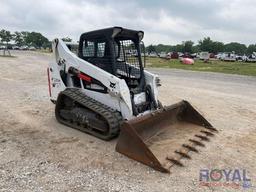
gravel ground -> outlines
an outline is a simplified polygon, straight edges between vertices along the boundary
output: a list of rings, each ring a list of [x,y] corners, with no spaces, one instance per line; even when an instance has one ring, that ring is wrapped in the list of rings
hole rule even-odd
[[[246,169],[253,186],[246,191],[255,191],[256,155],[256,78],[243,76],[164,69],[149,69],[160,75],[163,85],[160,89],[160,98],[164,105],[172,104],[183,99],[187,100],[191,103],[220,131],[206,147],[201,149],[199,154],[193,155],[192,160],[185,161],[185,167],[173,167],[170,174],[163,174],[155,171],[118,153],[114,150],[117,139],[107,142],[102,141],[91,136],[57,123],[54,117],[54,105],[49,101],[47,83],[46,68],[52,57],[48,54],[26,51],[28,52],[14,52],[15,58],[6,58],[0,57],[0,154],[0,191],[135,191],[242,191],[241,186],[237,189],[230,187],[210,187],[200,186],[199,177],[200,169]]]

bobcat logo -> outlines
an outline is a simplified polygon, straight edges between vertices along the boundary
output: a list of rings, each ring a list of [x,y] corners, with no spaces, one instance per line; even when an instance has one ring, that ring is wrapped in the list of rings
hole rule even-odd
[[[110,82],[110,87],[112,88],[116,88],[116,83],[114,83]]]

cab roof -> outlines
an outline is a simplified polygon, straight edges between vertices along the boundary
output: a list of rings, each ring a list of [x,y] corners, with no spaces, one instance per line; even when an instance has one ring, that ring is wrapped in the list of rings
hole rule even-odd
[[[111,27],[109,28],[101,29],[88,32],[84,33],[81,35],[80,39],[91,39],[108,38],[106,39],[113,38],[130,38],[142,40],[143,36],[144,36],[144,32],[142,31],[133,30],[120,27]]]

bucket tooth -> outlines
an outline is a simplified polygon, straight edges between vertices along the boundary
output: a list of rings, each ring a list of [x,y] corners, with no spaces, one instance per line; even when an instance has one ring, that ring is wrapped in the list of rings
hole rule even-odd
[[[187,154],[181,151],[177,151],[176,149],[175,153],[179,154],[180,156],[184,158],[191,159],[191,157]]]
[[[192,139],[190,139],[188,140],[196,145],[203,147],[205,147],[205,145],[199,141]]]
[[[199,135],[195,135],[195,137],[197,137],[204,141],[210,141],[209,138],[205,137],[207,136]]]
[[[216,128],[212,127],[205,127],[208,129],[215,132],[219,132],[218,131]]]
[[[199,152],[195,147],[185,144],[182,145],[182,146],[187,149],[194,152],[198,153]]]
[[[210,132],[201,130],[200,132],[205,134],[207,136],[214,136],[214,134]]]
[[[179,167],[184,167],[184,166],[180,161],[173,158],[167,157],[166,158],[166,159],[176,165],[181,166]]]

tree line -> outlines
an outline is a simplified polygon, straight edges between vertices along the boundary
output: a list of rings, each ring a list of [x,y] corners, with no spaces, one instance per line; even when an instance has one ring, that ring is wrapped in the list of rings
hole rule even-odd
[[[146,51],[149,52],[158,52],[156,53],[165,52],[181,52],[186,53],[184,52],[191,53],[195,53],[203,51],[205,51],[216,54],[220,52],[230,52],[234,51],[237,54],[242,54],[240,55],[247,54],[251,54],[256,51],[256,44],[251,44],[248,46],[245,45],[237,42],[233,42],[225,44],[222,42],[217,41],[213,41],[210,37],[207,37],[203,39],[198,41],[198,44],[195,45],[193,41],[184,41],[180,44],[174,45],[165,45],[161,44],[155,45],[150,45],[146,47]]]
[[[184,41],[180,44],[174,45],[165,45],[161,44],[155,45],[150,45],[146,47],[146,52],[158,52],[156,53],[165,52],[179,52],[196,53],[201,51],[205,51],[216,54],[220,52],[230,52],[234,51],[237,54],[251,54],[256,51],[256,44],[251,44],[248,46],[237,42],[233,42],[225,44],[222,42],[217,41],[213,41],[210,37],[207,37],[198,41],[198,44],[196,44],[192,41]],[[0,32],[0,42],[8,44],[12,41],[18,46],[26,45],[29,46],[33,46],[37,48],[44,48],[51,47],[51,42],[44,36],[40,32],[16,31],[13,33],[7,30],[3,29]],[[66,38],[61,38],[65,41],[70,42],[73,40],[68,37],[64,37]]]
[[[37,48],[50,48],[51,46],[51,42],[44,36],[41,33],[37,32],[32,32],[24,31],[18,32],[20,31],[14,31],[16,32],[12,33],[10,31],[3,29],[1,30],[0,31],[0,42],[8,45],[12,40],[17,46],[21,46],[25,45],[29,46],[33,46]],[[72,39],[68,37],[65,37],[61,39],[64,41],[69,42],[73,41],[72,40]]]
[[[30,46],[34,46],[38,48],[44,48],[51,47],[51,42],[44,36],[41,33],[37,32],[32,32],[24,31],[18,32],[20,31],[14,31],[16,32],[12,33],[10,31],[3,29],[0,32],[0,42],[3,43],[7,44],[8,45],[12,40],[17,46],[21,46],[25,45]]]

